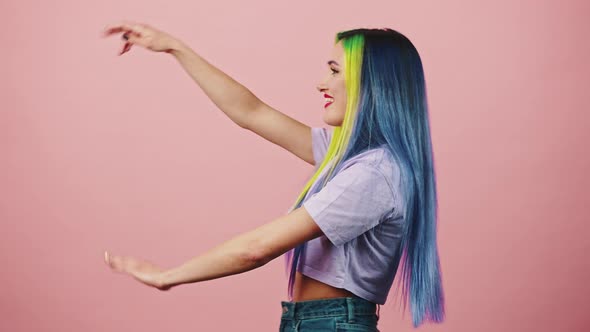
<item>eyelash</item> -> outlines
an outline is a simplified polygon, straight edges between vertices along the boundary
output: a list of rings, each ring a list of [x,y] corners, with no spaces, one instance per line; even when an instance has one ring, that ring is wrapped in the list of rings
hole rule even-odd
[[[340,71],[335,70],[331,68],[330,69],[332,72],[332,74],[335,74],[339,72]]]

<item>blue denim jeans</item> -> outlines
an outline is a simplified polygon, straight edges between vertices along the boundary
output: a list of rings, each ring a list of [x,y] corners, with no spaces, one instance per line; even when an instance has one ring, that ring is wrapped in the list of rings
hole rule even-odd
[[[305,332],[312,331],[316,332],[355,331],[380,332],[377,328],[377,324],[379,317],[376,304],[358,297],[343,297],[339,298],[334,298],[292,302],[281,301],[282,309],[282,314],[279,332]]]

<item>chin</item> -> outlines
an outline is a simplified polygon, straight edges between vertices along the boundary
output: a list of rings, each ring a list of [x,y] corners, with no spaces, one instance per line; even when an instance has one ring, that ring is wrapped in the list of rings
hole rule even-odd
[[[342,119],[335,119],[328,116],[324,116],[324,122],[329,125],[334,127],[338,127],[342,125]]]
[[[332,121],[324,120],[325,123],[331,126],[336,127],[340,126],[342,125],[342,121]]]
[[[343,118],[334,118],[330,112],[330,111],[325,110],[325,113],[323,119],[326,124],[337,127],[337,126],[341,126],[343,122]]]

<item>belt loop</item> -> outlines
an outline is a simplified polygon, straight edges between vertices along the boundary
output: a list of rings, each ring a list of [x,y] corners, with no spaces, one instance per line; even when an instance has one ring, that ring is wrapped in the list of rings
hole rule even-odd
[[[346,299],[347,306],[347,310],[348,322],[350,323],[354,323],[355,317],[353,305],[352,300],[352,298],[348,297]]]
[[[294,303],[292,306],[291,303],[284,302],[283,304],[282,302],[282,311],[283,315],[282,316],[288,319],[290,319],[294,320],[295,318],[294,312],[295,307]]]

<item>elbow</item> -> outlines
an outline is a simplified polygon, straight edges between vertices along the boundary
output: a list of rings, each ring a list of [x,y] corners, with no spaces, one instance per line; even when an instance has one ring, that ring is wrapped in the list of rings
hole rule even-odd
[[[258,98],[254,97],[255,98],[248,103],[243,103],[239,105],[241,110],[240,116],[235,122],[238,126],[244,129],[251,131],[251,122],[256,121],[255,117],[259,110],[262,105],[264,105]]]
[[[246,246],[245,247],[241,254],[241,261],[248,266],[255,268],[260,267],[268,263],[272,259],[268,253],[264,248],[261,243],[257,242],[253,242]]]
[[[262,227],[245,234],[241,237],[239,246],[241,254],[241,258],[245,261],[257,267],[263,266],[286,252],[288,248],[278,241],[276,236],[274,236],[270,230],[266,229],[268,226],[265,228]]]

